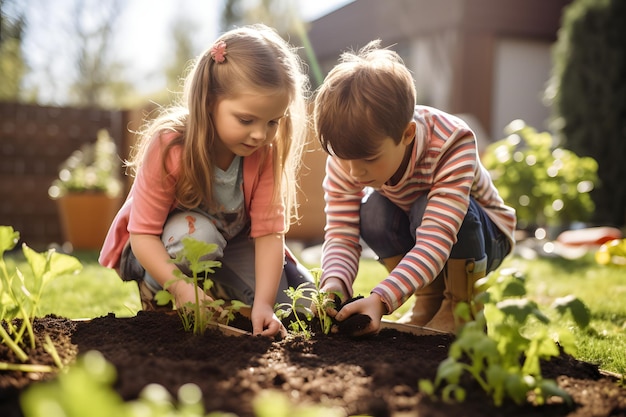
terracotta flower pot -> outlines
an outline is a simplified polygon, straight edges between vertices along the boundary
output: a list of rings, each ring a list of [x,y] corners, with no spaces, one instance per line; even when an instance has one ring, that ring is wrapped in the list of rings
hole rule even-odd
[[[72,245],[74,250],[96,250],[101,248],[111,223],[121,204],[121,197],[110,197],[104,193],[94,192],[86,192],[84,193],[70,193],[56,200],[64,239]]]

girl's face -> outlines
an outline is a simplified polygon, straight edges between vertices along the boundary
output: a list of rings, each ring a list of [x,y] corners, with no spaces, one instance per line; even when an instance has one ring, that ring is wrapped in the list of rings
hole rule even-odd
[[[412,121],[405,131],[402,139],[397,145],[392,138],[387,137],[382,140],[376,153],[371,157],[363,159],[345,160],[340,160],[340,163],[343,167],[350,175],[354,182],[364,187],[367,186],[375,188],[380,188],[383,184],[394,185],[399,181],[406,170],[410,155],[409,151],[412,146],[415,135],[415,125]]]
[[[280,123],[285,116],[290,101],[287,92],[265,91],[261,90],[238,94],[232,97],[224,98],[217,101],[212,113],[213,120],[217,132],[216,153],[216,160],[219,167],[226,170],[236,155],[245,157],[251,154],[261,147],[272,141],[275,137]]]

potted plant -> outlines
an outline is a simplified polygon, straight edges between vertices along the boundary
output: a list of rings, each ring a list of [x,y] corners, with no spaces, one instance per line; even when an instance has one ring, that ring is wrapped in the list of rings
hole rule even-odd
[[[63,162],[59,170],[58,178],[54,180],[48,192],[51,199],[56,199],[64,240],[72,245],[71,249],[100,249],[110,224],[120,205],[122,194],[122,182],[120,178],[121,160],[118,155],[116,145],[106,129],[98,131],[96,142],[84,145]]]

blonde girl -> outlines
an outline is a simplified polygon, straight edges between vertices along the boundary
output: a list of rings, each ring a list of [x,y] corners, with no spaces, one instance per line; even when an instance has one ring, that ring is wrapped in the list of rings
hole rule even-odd
[[[251,316],[254,334],[271,336],[286,331],[273,312],[274,303],[285,301],[284,289],[311,280],[310,274],[289,254],[283,237],[296,214],[296,175],[307,132],[305,103],[308,84],[299,59],[292,47],[272,29],[261,24],[234,29],[225,33],[199,57],[185,81],[183,103],[168,109],[142,132],[135,154],[130,162],[135,178],[127,199],[113,222],[100,254],[100,264],[117,270],[124,280],[138,280],[145,309],[153,305],[153,294],[174,278],[174,268],[189,272],[185,265],[175,265],[170,261],[182,248],[181,240],[186,236],[217,245],[217,250],[205,258],[220,260],[222,264],[210,278],[216,283],[211,297],[240,300],[252,305]],[[167,287],[179,306],[195,299],[195,286],[180,281]]]

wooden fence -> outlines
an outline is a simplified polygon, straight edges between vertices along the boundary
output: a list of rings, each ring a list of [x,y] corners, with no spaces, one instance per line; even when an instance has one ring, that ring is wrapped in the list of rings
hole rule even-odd
[[[97,131],[103,128],[107,129],[120,150],[126,151],[130,138],[128,132],[129,117],[133,112],[92,109],[46,107],[13,103],[0,103],[0,224],[13,226],[21,235],[22,240],[32,247],[41,250],[54,243],[62,244],[62,234],[55,201],[48,198],[48,188],[57,176],[60,164],[84,143],[95,142]]]

